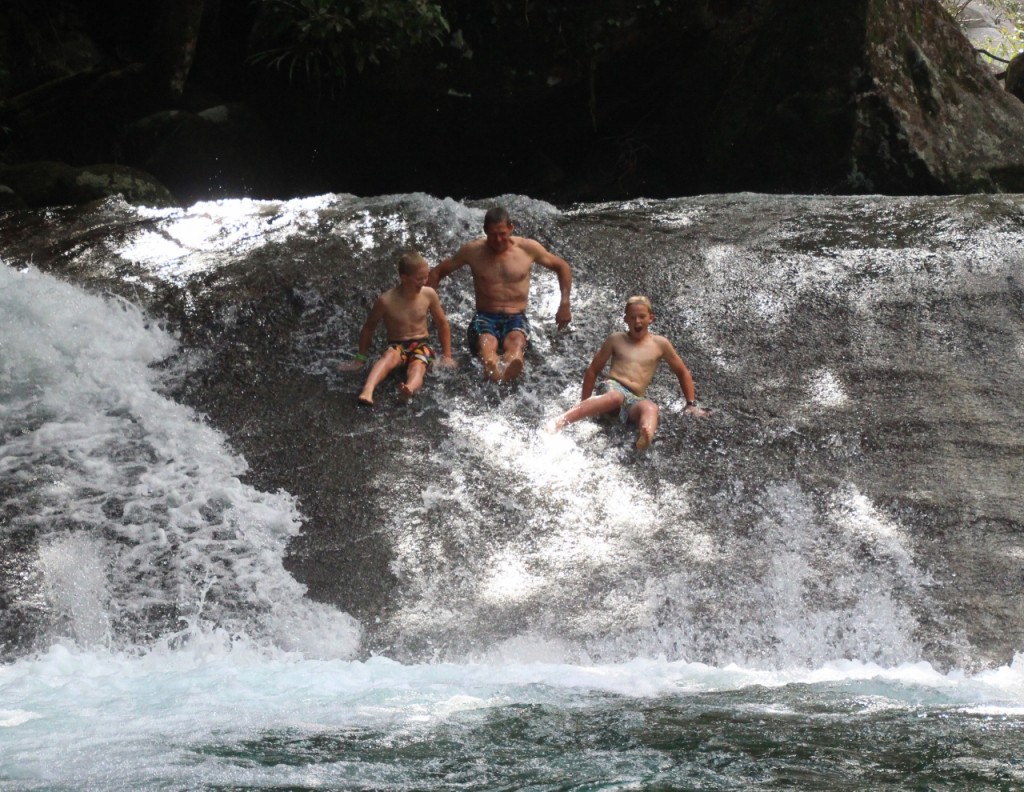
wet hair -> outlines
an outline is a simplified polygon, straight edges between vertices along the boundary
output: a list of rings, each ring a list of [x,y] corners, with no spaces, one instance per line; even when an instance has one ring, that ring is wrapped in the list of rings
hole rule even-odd
[[[504,207],[497,206],[489,209],[485,215],[483,224],[484,228],[493,225],[504,223],[512,223],[509,213]]]
[[[409,275],[414,273],[422,266],[429,266],[429,264],[423,256],[418,251],[409,251],[401,255],[398,265],[398,271],[400,275]]]
[[[653,315],[653,307],[649,298],[643,295],[636,295],[628,298],[626,302],[626,309],[635,304],[640,304],[646,306],[649,312]]]

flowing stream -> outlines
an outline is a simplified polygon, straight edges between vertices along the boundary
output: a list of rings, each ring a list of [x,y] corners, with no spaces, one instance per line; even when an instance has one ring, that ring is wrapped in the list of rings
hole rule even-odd
[[[285,202],[226,201],[158,212],[109,201],[92,207],[0,214],[0,790],[315,790],[1024,789],[1024,481],[1024,195],[918,198],[728,195],[557,208],[519,195],[461,202],[418,194],[362,198],[335,194]],[[342,372],[374,296],[395,282],[399,252],[414,246],[434,264],[479,233],[486,207],[506,204],[519,228],[574,265],[573,327],[556,330],[557,279],[537,267],[530,296],[533,331],[524,377],[512,385],[490,385],[461,344],[474,301],[467,271],[454,274],[439,289],[454,332],[460,368],[435,372],[409,405],[385,382],[373,410],[355,406],[362,374]],[[652,298],[656,331],[672,340],[692,372],[709,421],[687,417],[676,380],[663,366],[649,393],[663,408],[657,441],[645,454],[632,449],[633,431],[612,421],[585,421],[549,436],[540,427],[578,399],[583,370],[633,293]]]

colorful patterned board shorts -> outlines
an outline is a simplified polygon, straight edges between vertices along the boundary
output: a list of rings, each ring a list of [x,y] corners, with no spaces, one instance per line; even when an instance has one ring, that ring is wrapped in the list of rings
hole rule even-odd
[[[616,380],[612,379],[605,379],[596,384],[595,391],[597,396],[603,395],[611,391],[615,391],[621,393],[624,398],[623,402],[620,408],[619,415],[620,422],[624,423],[628,422],[630,411],[634,405],[640,402],[650,400],[645,396],[639,396]]]
[[[393,348],[399,351],[402,364],[407,365],[413,359],[422,361],[427,366],[428,370],[432,367],[435,356],[434,352],[427,342],[429,338],[422,338],[418,339],[410,339],[398,341],[389,341],[389,348]]]
[[[467,343],[470,350],[473,354],[477,354],[478,350],[479,336],[489,334],[497,338],[500,349],[506,336],[511,332],[516,331],[521,332],[528,340],[530,331],[530,325],[525,313],[508,314],[481,312],[477,312],[469,324],[467,331]]]

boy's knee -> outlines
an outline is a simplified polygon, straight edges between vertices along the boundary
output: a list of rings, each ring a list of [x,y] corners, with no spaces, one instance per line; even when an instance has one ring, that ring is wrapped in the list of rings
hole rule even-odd
[[[657,420],[660,409],[658,405],[649,400],[644,400],[637,403],[631,411],[631,418],[638,423],[645,420]]]

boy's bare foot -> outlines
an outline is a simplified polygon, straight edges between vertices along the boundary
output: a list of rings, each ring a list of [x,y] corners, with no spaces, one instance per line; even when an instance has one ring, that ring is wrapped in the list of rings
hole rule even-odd
[[[374,404],[373,399],[364,395],[360,394],[357,398],[357,406],[372,407]]]
[[[653,439],[653,432],[646,428],[641,428],[638,433],[637,439],[635,444],[635,448],[640,451],[644,450],[649,447]]]
[[[408,401],[413,397],[415,393],[405,382],[398,384],[399,399],[402,401]]]
[[[504,366],[500,377],[501,381],[507,382],[517,379],[523,371],[523,359],[516,357],[511,360]]]

